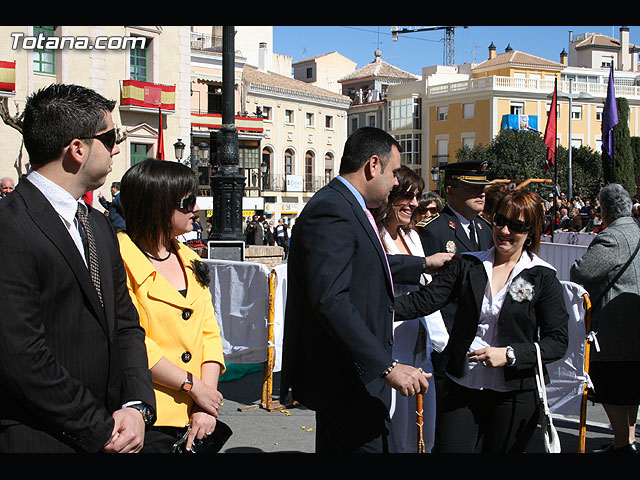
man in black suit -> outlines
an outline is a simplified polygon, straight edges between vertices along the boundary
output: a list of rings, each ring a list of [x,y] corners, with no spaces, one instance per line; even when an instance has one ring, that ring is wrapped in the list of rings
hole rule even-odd
[[[424,252],[428,256],[440,252],[462,253],[487,249],[492,245],[492,227],[481,214],[485,205],[485,188],[492,184],[486,177],[486,170],[490,164],[485,161],[468,161],[444,165],[440,167],[444,174],[444,182],[447,204],[439,214],[430,217],[417,225],[419,230]],[[443,353],[444,345],[432,351],[432,360],[434,367],[434,380],[437,395],[440,390],[436,387],[445,373],[446,357]],[[452,301],[440,310],[444,324],[448,332],[452,330],[454,316],[457,308],[457,301]]]
[[[315,194],[307,204],[293,227],[288,262],[288,286],[283,345],[283,362],[281,378],[281,398],[288,398],[290,387],[292,398],[316,412],[316,452],[393,452],[395,448],[389,414],[392,387],[404,395],[424,393],[428,387],[428,375],[411,366],[396,363],[391,355],[393,340],[393,283],[417,283],[426,266],[425,258],[403,255],[386,256],[378,236],[368,217],[368,209],[382,205],[397,180],[394,172],[400,165],[399,147],[395,139],[382,130],[366,127],[356,131],[346,142],[340,168],[340,175]]]
[[[0,256],[4,268],[0,273],[0,303],[3,309],[0,324],[0,452],[64,453],[69,452],[136,452],[141,449],[146,425],[152,424],[155,414],[155,402],[144,341],[145,336],[128,292],[125,273],[114,231],[105,216],[79,201],[84,193],[100,187],[111,169],[112,156],[119,152],[111,112],[116,104],[93,91],[80,86],[53,84],[29,97],[24,112],[23,135],[32,170],[20,180],[13,194],[0,203]]]

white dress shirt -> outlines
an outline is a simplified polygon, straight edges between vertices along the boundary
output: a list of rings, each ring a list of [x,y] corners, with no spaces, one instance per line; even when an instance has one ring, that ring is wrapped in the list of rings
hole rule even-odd
[[[85,251],[78,227],[78,221],[76,215],[78,202],[87,208],[83,201],[78,201],[67,191],[42,175],[35,171],[31,170],[26,177],[34,186],[40,190],[50,203],[59,216],[77,247],[86,265]]]

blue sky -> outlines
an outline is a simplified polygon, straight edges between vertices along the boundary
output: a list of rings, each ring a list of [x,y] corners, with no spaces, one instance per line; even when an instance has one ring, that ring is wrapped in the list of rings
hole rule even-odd
[[[274,26],[274,52],[292,56],[293,62],[320,54],[336,51],[356,62],[359,68],[372,61],[376,49],[380,49],[384,60],[413,74],[420,75],[422,67],[443,63],[443,30],[401,34],[397,42],[393,42],[391,36],[391,26]],[[485,61],[488,57],[488,47],[493,42],[499,54],[509,45],[514,49],[559,62],[561,50],[568,50],[569,31],[573,31],[574,35],[585,33],[599,33],[619,39],[619,26],[469,26],[455,29],[455,46],[456,64]],[[640,44],[640,26],[630,26],[630,43]],[[399,28],[421,28],[421,26],[398,25]]]

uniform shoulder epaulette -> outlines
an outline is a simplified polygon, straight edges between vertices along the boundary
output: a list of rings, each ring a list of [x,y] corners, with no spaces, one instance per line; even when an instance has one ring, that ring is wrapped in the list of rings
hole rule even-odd
[[[440,215],[441,214],[437,213],[433,215],[424,219],[417,223],[415,224],[416,228],[422,228],[434,221],[434,220],[440,216]]]
[[[487,225],[491,226],[491,222],[485,217],[482,214],[478,215],[478,217],[479,218],[484,221],[484,222],[488,224]]]

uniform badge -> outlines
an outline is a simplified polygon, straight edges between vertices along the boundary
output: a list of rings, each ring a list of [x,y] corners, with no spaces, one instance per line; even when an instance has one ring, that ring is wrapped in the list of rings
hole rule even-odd
[[[452,221],[449,221],[449,226],[450,228],[454,229],[456,228],[456,224]]]
[[[456,251],[457,249],[454,241],[451,240],[446,243],[446,252],[449,253],[456,253]]]

